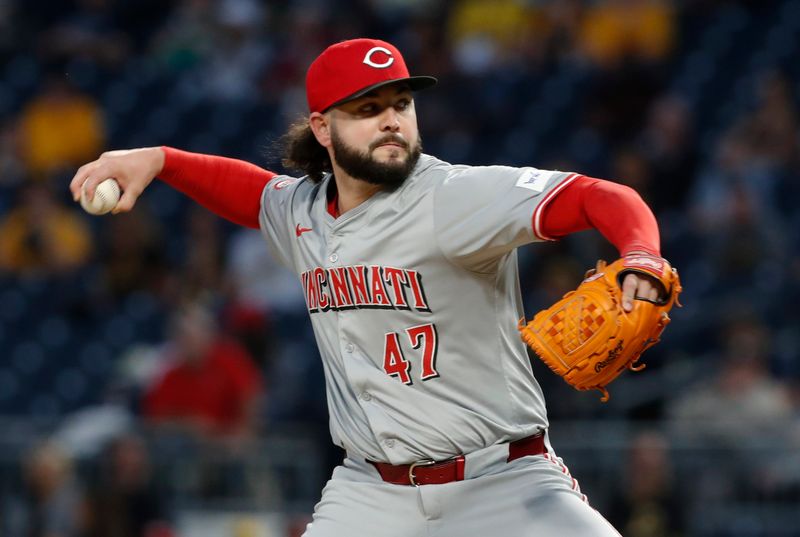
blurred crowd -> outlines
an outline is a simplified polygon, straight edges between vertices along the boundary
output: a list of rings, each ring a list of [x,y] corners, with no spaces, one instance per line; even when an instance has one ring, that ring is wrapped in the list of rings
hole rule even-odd
[[[662,343],[645,354],[646,373],[625,375],[613,386],[609,405],[573,391],[534,360],[553,421],[587,419],[659,424],[631,442],[630,465],[652,476],[607,501],[616,524],[629,536],[683,535],[687,530],[687,507],[675,499],[681,484],[666,474],[671,441],[734,449],[776,437],[782,445],[800,447],[800,252],[800,117],[800,41],[800,6],[796,1],[667,0],[312,0],[263,2],[256,0],[8,0],[0,1],[0,390],[0,415],[53,421],[85,408],[122,408],[132,425],[105,430],[88,471],[73,472],[72,452],[46,438],[26,455],[15,477],[0,478],[0,535],[66,537],[81,535],[170,535],[169,508],[154,486],[141,429],[213,443],[226,454],[227,482],[237,475],[236,456],[252,440],[296,422],[310,427],[333,465],[339,453],[328,447],[324,382],[298,281],[273,260],[258,232],[223,222],[162,184],[154,183],[130,214],[91,218],[70,200],[67,185],[77,168],[105,151],[147,145],[165,145],[241,158],[283,173],[275,143],[290,122],[305,114],[304,74],[310,62],[328,43],[366,35],[388,39],[403,51],[412,73],[437,75],[439,87],[418,97],[417,106],[424,151],[454,163],[511,165],[570,170],[627,184],[643,195],[660,220],[663,253],[681,272],[685,291]],[[613,259],[617,253],[593,231],[555,243],[524,248],[519,255],[528,315],[572,289],[597,258]],[[703,493],[737,499],[741,489],[777,501],[800,496],[800,467],[793,471],[779,480],[768,467],[740,468],[737,475],[713,475]],[[210,476],[206,488],[223,495],[226,477]]]

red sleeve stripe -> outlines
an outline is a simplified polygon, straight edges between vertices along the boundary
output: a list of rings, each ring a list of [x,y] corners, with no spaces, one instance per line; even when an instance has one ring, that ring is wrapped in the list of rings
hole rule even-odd
[[[541,229],[541,220],[545,207],[567,186],[580,176],[580,174],[572,173],[563,179],[561,183],[554,187],[538,205],[533,214],[533,231],[535,236],[541,240],[552,241],[557,240],[554,238],[544,235]]]

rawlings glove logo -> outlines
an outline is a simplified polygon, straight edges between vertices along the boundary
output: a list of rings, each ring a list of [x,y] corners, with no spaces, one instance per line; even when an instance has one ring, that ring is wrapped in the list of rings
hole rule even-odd
[[[595,364],[595,372],[599,373],[603,369],[610,364],[616,360],[623,349],[624,341],[620,340],[614,349],[610,350],[606,359]]]

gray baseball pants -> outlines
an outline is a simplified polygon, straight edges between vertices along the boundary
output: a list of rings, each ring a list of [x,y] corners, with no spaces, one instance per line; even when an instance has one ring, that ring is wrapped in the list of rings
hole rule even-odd
[[[347,457],[342,465],[336,468],[325,488],[304,537],[495,537],[499,536],[562,537],[620,537],[619,533],[588,503],[563,463],[552,451],[544,455],[524,457],[507,463],[508,445],[496,445],[465,456],[465,480],[442,484],[425,485],[417,487],[385,483],[372,465],[362,459]]]

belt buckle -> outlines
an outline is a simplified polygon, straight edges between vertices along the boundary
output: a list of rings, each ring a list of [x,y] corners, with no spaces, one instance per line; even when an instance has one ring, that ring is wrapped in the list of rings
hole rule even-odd
[[[414,472],[415,468],[422,466],[430,466],[436,464],[436,461],[432,459],[424,459],[410,464],[408,474],[410,482],[413,486],[418,487],[419,485],[415,479]]]

